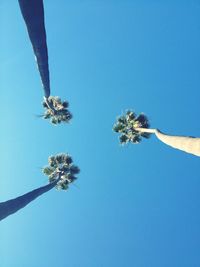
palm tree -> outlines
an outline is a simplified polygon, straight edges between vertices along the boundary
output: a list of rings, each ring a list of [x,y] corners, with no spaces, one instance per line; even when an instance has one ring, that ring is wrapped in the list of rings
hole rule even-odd
[[[166,144],[172,147],[200,157],[200,138],[180,136],[175,136],[164,134],[160,130],[156,129],[149,129],[150,125],[147,117],[143,113],[138,116],[132,111],[128,110],[125,115],[120,116],[117,120],[113,127],[114,131],[121,134],[120,139],[120,143],[123,144],[132,143],[136,144],[141,142],[142,137],[149,138],[151,134],[155,134],[157,138]]]
[[[54,108],[49,108],[49,106],[45,100],[43,103],[43,107],[46,109],[44,115],[41,116],[45,119],[50,119],[51,123],[54,124],[59,124],[62,122],[68,123],[71,120],[72,116],[72,115],[67,108],[68,108],[69,104],[67,101],[63,101],[63,103],[59,97],[54,97],[50,96],[48,99],[49,104]]]
[[[51,101],[53,97],[50,98],[50,83],[49,72],[48,53],[46,37],[45,23],[44,18],[44,9],[43,0],[18,0],[20,6],[21,12],[25,22],[29,36],[33,49],[37,63],[38,68],[42,82],[44,93],[44,98],[45,108],[48,109],[48,116],[46,116],[46,111],[43,117],[46,119],[50,118],[52,123],[56,124],[61,122],[61,121],[65,122],[70,120],[72,116],[68,116],[69,112],[68,111],[66,116],[66,110],[61,108],[57,111],[57,105],[54,105],[55,101],[53,102]],[[59,120],[57,117],[56,113],[60,113]]]
[[[59,190],[67,190],[70,183],[74,182],[77,178],[76,176],[80,171],[78,167],[74,165],[71,156],[67,154],[57,154],[57,155],[49,157],[48,161],[50,165],[43,168],[43,173],[48,176],[49,180],[49,184],[45,185],[16,198],[0,203],[0,220],[1,220],[23,208],[35,199],[55,187]]]

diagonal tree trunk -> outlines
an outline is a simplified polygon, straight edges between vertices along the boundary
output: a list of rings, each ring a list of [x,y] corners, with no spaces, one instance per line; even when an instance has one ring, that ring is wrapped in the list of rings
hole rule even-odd
[[[157,129],[136,128],[135,128],[138,132],[143,132],[155,134],[159,140],[168,145],[172,147],[192,154],[198,156],[200,156],[200,138],[193,137],[177,136],[168,135],[163,133]]]
[[[19,2],[20,7],[22,15],[26,24],[30,40],[33,48],[41,78],[43,86],[44,92],[45,97],[48,98],[50,94],[50,85],[49,74],[48,57],[48,53],[46,39],[46,35],[44,19],[44,13],[43,0],[18,0]]]
[[[2,220],[8,216],[14,213],[23,208],[38,197],[54,188],[60,179],[60,175],[59,178],[53,182],[46,185],[38,188],[25,194],[14,199],[13,199],[3,202],[0,203],[0,220]]]

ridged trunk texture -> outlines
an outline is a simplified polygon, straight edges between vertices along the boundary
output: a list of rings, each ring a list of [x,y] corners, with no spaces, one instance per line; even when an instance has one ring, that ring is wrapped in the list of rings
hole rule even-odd
[[[30,40],[33,48],[41,78],[43,86],[44,92],[45,97],[49,98],[50,92],[49,67],[48,64],[48,53],[46,39],[46,35],[44,19],[44,13],[43,0],[18,0],[19,2],[20,7],[22,15],[26,24]]]
[[[154,133],[160,141],[174,148],[181,150],[185,152],[190,153],[196,156],[200,156],[200,138],[192,137],[180,136],[176,136],[168,135],[163,133],[157,129],[150,129],[140,128],[136,128],[137,131],[143,132]]]
[[[2,220],[12,214],[23,208],[38,197],[55,187],[60,178],[59,178],[53,182],[46,185],[38,188],[25,194],[14,199],[13,199],[3,202],[0,203],[0,220]]]
[[[179,136],[175,136],[167,135],[157,130],[155,133],[155,134],[159,140],[172,147],[192,154],[198,156],[200,156],[200,138],[191,137]]]

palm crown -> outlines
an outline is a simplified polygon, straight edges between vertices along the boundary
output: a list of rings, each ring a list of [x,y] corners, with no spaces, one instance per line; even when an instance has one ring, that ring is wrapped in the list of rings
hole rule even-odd
[[[73,161],[70,155],[61,153],[63,154],[58,154],[54,156],[50,156],[48,159],[49,166],[44,167],[43,169],[43,173],[48,176],[50,184],[60,177],[60,179],[57,184],[55,188],[65,190],[67,189],[69,184],[76,180],[78,178],[74,175],[79,174],[80,170],[77,166],[73,165]]]
[[[117,118],[117,122],[113,125],[113,130],[118,133],[121,133],[121,136],[119,137],[121,145],[122,144],[126,144],[130,142],[136,144],[142,141],[142,137],[146,138],[150,138],[150,133],[140,132],[135,129],[140,128],[149,128],[150,126],[148,119],[144,114],[140,114],[137,116],[133,111],[129,110],[128,110],[125,115],[123,115]]]
[[[61,99],[60,98],[56,96],[56,97],[51,96],[49,97],[43,101],[43,107],[45,108],[45,112],[43,116],[44,119],[50,119],[51,123],[55,124],[59,124],[62,122],[68,123],[71,120],[72,116],[72,115],[67,108],[68,108],[69,105],[67,101],[61,101]]]

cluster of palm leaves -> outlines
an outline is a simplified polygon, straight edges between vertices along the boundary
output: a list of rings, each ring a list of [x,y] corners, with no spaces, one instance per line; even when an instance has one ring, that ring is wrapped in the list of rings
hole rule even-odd
[[[43,173],[48,176],[49,180],[49,183],[51,183],[58,179],[59,176],[60,178],[56,186],[57,189],[66,190],[68,189],[68,185],[73,182],[77,179],[76,175],[80,172],[79,168],[73,164],[73,161],[70,155],[61,153],[63,154],[58,154],[54,156],[50,156],[48,159],[49,166],[44,167],[43,169]]]
[[[43,101],[43,107],[45,108],[45,112],[43,116],[44,119],[50,119],[51,123],[54,124],[59,124],[62,122],[68,123],[72,118],[72,115],[67,108],[68,108],[69,105],[67,101],[61,101],[61,99],[60,98],[56,96],[57,97],[50,96],[48,99]]]
[[[123,115],[117,118],[117,122],[114,124],[113,129],[116,132],[121,134],[120,138],[119,136],[120,144],[134,143],[135,144],[141,142],[142,138],[142,137],[147,138],[151,137],[149,133],[140,132],[135,129],[140,128],[149,128],[150,126],[148,119],[144,114],[141,114],[137,116],[133,111],[129,110],[128,110],[125,115]]]

